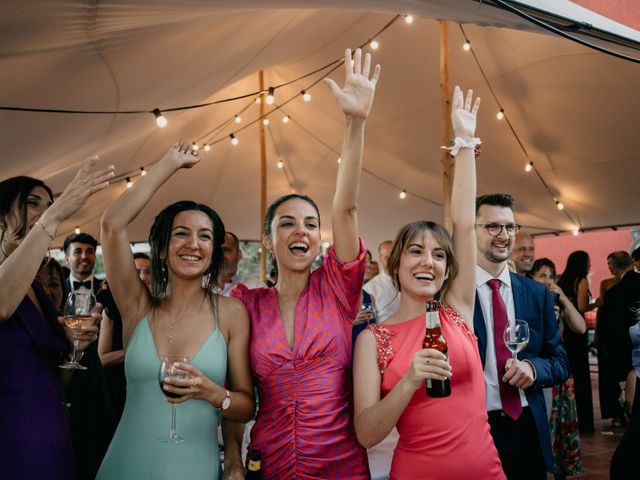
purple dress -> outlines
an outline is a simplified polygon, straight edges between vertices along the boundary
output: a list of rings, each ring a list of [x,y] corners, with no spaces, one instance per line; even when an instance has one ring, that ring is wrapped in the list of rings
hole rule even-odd
[[[70,348],[57,319],[55,309],[38,283],[34,282],[32,286],[36,296],[44,312],[44,317],[26,295],[10,319],[0,322],[0,444],[0,462],[3,478],[28,480],[32,479],[67,480],[75,477],[73,453],[69,426],[64,414],[58,383],[58,365],[61,360],[61,355]]]

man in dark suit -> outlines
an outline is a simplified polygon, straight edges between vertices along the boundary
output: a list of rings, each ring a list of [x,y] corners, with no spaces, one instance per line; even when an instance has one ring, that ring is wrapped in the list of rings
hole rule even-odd
[[[478,250],[477,289],[474,323],[484,370],[487,408],[491,430],[505,473],[510,480],[527,478],[546,479],[546,470],[553,471],[553,458],[545,403],[542,389],[561,383],[569,377],[569,364],[562,345],[557,321],[553,307],[553,298],[544,285],[508,271],[507,264],[519,226],[515,223],[512,196],[504,194],[479,196],[476,203],[476,229]],[[515,319],[525,320],[528,324],[531,336],[527,345],[514,360],[502,339],[506,325],[515,323]]]
[[[66,237],[63,244],[63,249],[65,253],[65,258],[69,264],[70,274],[64,283],[64,293],[66,298],[71,290],[78,291],[84,291],[91,290],[97,297],[102,283],[99,279],[94,278],[93,271],[96,260],[97,239],[86,233],[74,234]]]

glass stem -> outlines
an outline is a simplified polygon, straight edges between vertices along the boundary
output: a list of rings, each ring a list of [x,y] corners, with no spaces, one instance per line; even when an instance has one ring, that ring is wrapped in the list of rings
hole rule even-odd
[[[75,339],[73,344],[74,348],[73,349],[73,354],[72,358],[71,363],[77,363],[77,351],[79,347],[79,340]]]
[[[173,402],[172,405],[172,413],[171,424],[170,435],[169,435],[171,439],[175,439],[177,437],[176,432],[176,406]]]

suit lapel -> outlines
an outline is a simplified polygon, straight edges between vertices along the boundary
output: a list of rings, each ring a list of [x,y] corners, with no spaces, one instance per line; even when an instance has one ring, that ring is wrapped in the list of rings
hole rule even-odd
[[[520,315],[521,309],[525,307],[525,290],[520,280],[516,274],[510,272],[511,285],[512,287],[516,319],[520,319],[524,318]]]

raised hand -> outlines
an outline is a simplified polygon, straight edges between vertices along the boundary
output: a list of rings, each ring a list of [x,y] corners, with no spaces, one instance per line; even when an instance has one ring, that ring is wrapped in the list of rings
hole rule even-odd
[[[459,137],[466,141],[470,141],[474,138],[476,127],[476,120],[481,98],[477,97],[472,107],[473,90],[468,90],[466,99],[463,99],[462,91],[459,86],[456,86],[453,93],[451,119],[455,137]]]
[[[75,213],[83,206],[88,198],[95,193],[106,188],[109,184],[108,180],[114,176],[114,166],[111,165],[105,168],[94,171],[94,167],[98,160],[97,155],[86,161],[79,170],[75,177],[49,209],[47,214],[52,216],[61,222],[72,216]]]
[[[374,96],[376,84],[378,80],[381,67],[377,64],[370,79],[371,56],[368,52],[365,56],[363,63],[361,49],[356,50],[352,64],[350,49],[346,49],[344,62],[345,70],[345,83],[342,89],[330,78],[324,79],[327,84],[330,88],[339,106],[346,115],[362,118],[366,118],[370,111]]]
[[[198,151],[193,149],[191,145],[184,141],[180,141],[173,145],[161,160],[161,162],[167,162],[174,163],[179,168],[190,168],[197,164],[200,160]]]

